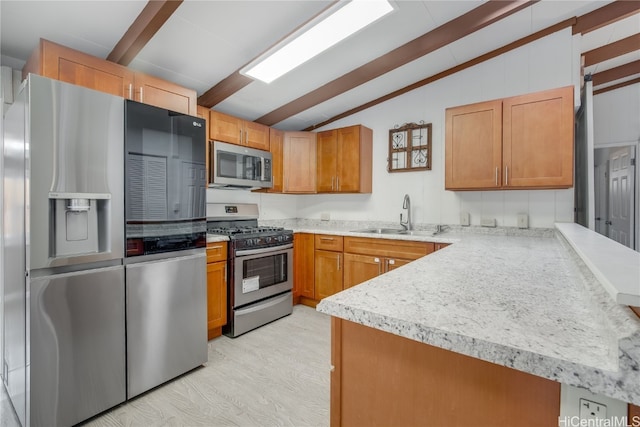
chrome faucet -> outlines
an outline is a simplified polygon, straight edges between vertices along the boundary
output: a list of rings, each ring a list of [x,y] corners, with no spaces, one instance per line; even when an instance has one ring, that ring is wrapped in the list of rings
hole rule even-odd
[[[402,218],[403,216],[401,212],[400,216],[400,225],[406,230],[412,230],[413,226],[411,220],[411,205],[410,198],[408,194],[405,194],[403,202],[403,209],[407,209],[407,220],[403,222]]]

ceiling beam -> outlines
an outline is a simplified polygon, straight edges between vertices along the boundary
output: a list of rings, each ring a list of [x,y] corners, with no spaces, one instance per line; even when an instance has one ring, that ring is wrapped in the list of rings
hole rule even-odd
[[[598,29],[602,27],[618,21],[640,12],[640,1],[617,0],[607,5],[579,17],[577,22],[573,29],[573,35],[580,33],[584,34]]]
[[[184,0],[150,0],[126,32],[106,58],[108,60],[122,65],[127,66],[144,47],[181,4]]]
[[[592,75],[593,87],[627,77],[637,74],[640,74],[640,59],[621,66],[609,69]]]
[[[379,104],[418,88],[424,86],[478,64],[496,57],[505,53],[523,46],[561,30],[573,26],[577,20],[575,17],[566,20],[530,35],[520,39],[461,64],[409,85],[376,99],[335,116],[327,120],[304,129],[306,131],[311,131]]]
[[[603,93],[613,90],[628,86],[633,84],[640,83],[640,77],[633,79],[617,84],[613,85],[600,89],[595,90],[593,91],[593,95],[597,95]]]
[[[198,97],[197,104],[209,108],[213,107],[252,82],[254,80],[244,75],[242,75],[238,70],[227,77]]]
[[[588,66],[603,62],[610,59],[638,50],[640,50],[640,33],[639,33],[609,44],[605,45],[595,49],[585,52],[583,55],[585,59],[584,66]]]
[[[453,42],[534,4],[537,1],[507,1],[493,0],[484,3],[476,8],[401,46],[302,96],[255,120],[256,122],[270,126],[367,82]]]

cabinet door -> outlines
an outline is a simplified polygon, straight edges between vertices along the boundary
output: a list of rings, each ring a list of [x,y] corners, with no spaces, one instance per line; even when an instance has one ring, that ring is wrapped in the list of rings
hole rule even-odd
[[[316,193],[316,137],[315,133],[309,132],[285,132],[283,156],[284,155],[284,193]]]
[[[531,94],[508,98],[503,101],[503,161],[504,173],[503,186],[521,188],[541,187],[554,188],[571,187],[573,183],[573,154],[574,140],[573,136],[574,124],[573,86],[556,89]]]
[[[502,159],[502,100],[497,100],[446,109],[445,134],[445,189],[452,190],[461,189],[500,188],[502,183],[501,171]]]
[[[213,330],[221,327],[227,323],[227,285],[226,262],[216,262],[207,264],[207,327],[210,340]]]
[[[206,146],[206,154],[205,158],[206,166],[206,174],[207,184],[209,184],[209,171],[210,165],[209,161],[211,145],[209,142],[209,115],[210,109],[203,106],[197,105],[197,117],[201,118],[205,120],[206,134],[205,132],[206,143],[205,148]]]
[[[194,116],[197,114],[196,107],[196,92],[162,79],[142,73],[135,72],[135,99],[140,102],[162,108]]]
[[[370,255],[364,255],[348,253],[344,253],[344,280],[343,278],[344,289],[354,286],[378,276],[383,273],[383,258]]]
[[[315,299],[320,300],[343,290],[343,277],[342,258],[343,254],[340,252],[325,251],[315,250]]]
[[[39,44],[23,68],[23,79],[28,73],[32,73],[74,84],[125,98],[133,99],[134,72],[125,67],[46,40],[41,39]]]
[[[255,122],[243,121],[243,144],[253,148],[269,151],[270,147],[270,136],[269,127]]]
[[[351,193],[360,191],[360,173],[361,175],[360,165],[361,161],[360,156],[360,126],[353,126],[344,128],[337,129],[337,149],[338,155],[336,156],[336,191]]]
[[[294,236],[294,296],[303,296],[311,299],[315,299],[314,284],[314,235],[307,233],[296,233]]]
[[[270,151],[272,155],[272,177],[273,187],[265,191],[269,192],[274,192],[281,193],[283,190],[283,159],[284,137],[284,132],[276,129],[270,128],[270,135],[269,139]]]
[[[210,115],[210,132],[209,136],[211,140],[221,141],[234,144],[241,145],[242,127],[242,120],[238,118],[222,113],[211,110]]]
[[[337,143],[337,129],[317,133],[317,192],[331,192],[336,191],[336,164],[338,156]]]
[[[430,242],[423,242],[385,239],[372,238],[350,237],[344,237],[344,252],[381,257],[388,257],[393,258],[398,257],[403,259],[414,260],[431,253],[434,251],[434,243]]]
[[[450,245],[449,243],[435,243],[434,246],[434,250],[436,251],[444,248]]]
[[[387,258],[384,260],[385,266],[385,271],[390,271],[405,265],[413,261],[413,260],[398,258]]]
[[[327,250],[337,252],[343,252],[343,236],[331,235],[315,234],[315,249],[322,250]]]

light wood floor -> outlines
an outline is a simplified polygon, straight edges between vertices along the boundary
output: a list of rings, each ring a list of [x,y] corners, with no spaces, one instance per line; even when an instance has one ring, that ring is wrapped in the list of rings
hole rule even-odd
[[[223,336],[209,342],[209,359],[206,365],[88,421],[86,426],[249,426],[290,426],[301,427],[329,426],[330,318],[311,308],[297,305],[291,315],[234,339]],[[0,427],[12,427],[0,420]]]

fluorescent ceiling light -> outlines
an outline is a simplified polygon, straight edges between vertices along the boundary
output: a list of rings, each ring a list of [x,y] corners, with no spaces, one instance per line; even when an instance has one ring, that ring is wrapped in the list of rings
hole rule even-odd
[[[353,0],[349,2],[340,1],[336,6],[340,9],[331,8],[304,26],[245,67],[241,73],[250,77],[269,83],[346,38],[394,10],[393,6],[386,0]]]

